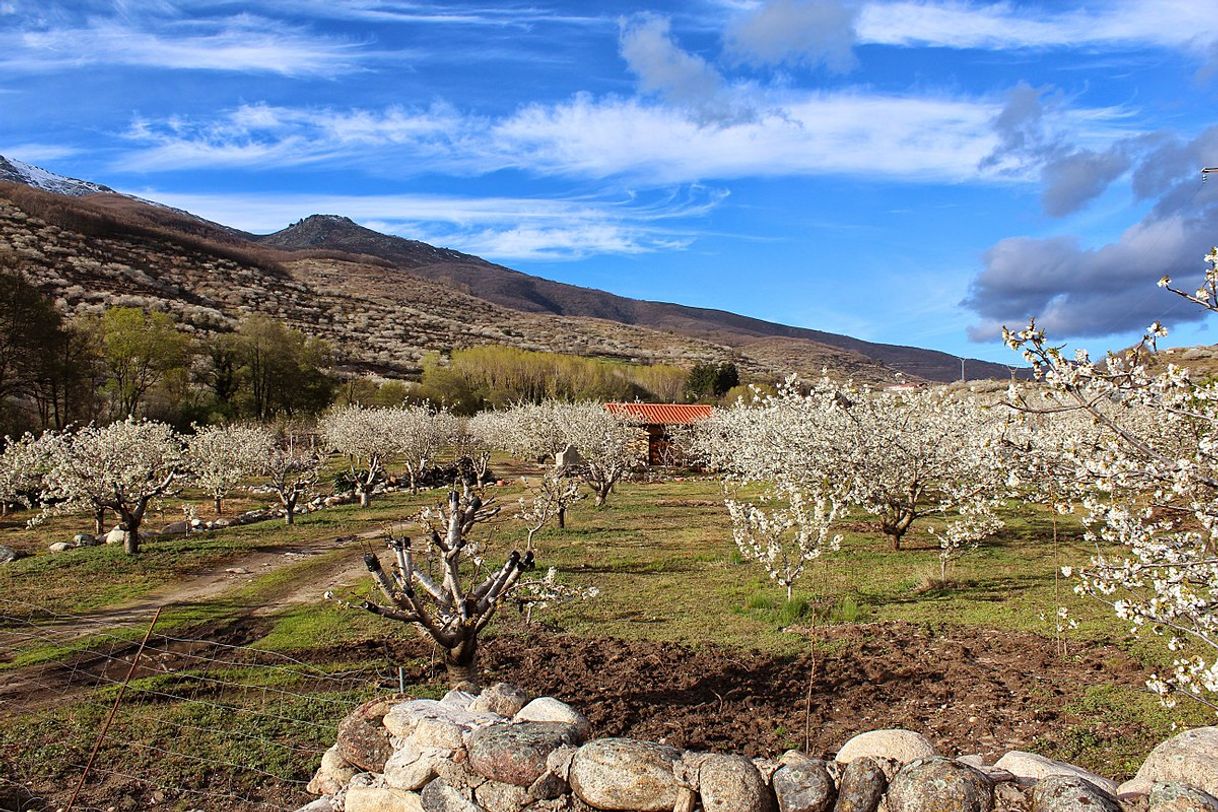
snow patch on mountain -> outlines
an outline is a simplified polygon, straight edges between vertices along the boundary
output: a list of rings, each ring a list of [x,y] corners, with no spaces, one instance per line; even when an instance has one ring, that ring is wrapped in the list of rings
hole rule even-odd
[[[34,165],[0,156],[0,181],[18,183],[58,194],[79,197],[99,193],[114,193],[114,190],[103,185],[59,175]]]

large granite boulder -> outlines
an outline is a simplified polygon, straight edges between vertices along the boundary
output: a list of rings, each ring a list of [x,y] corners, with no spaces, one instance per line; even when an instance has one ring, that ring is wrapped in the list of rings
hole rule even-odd
[[[839,750],[835,760],[841,764],[847,764],[857,758],[864,757],[891,759],[903,765],[937,755],[934,746],[922,735],[913,731],[901,729],[884,729],[861,733],[848,740]]]
[[[902,768],[890,785],[887,800],[890,812],[992,812],[994,804],[993,782],[979,770],[945,758],[933,757],[914,761]]]
[[[578,744],[578,738],[573,728],[566,724],[553,722],[523,722],[512,724],[488,726],[473,733],[468,741],[469,766],[479,774],[489,779],[522,787],[529,787],[547,771],[547,759],[552,752],[563,745]]]
[[[666,812],[672,810],[680,794],[673,768],[680,754],[676,749],[657,744],[621,738],[608,738],[592,741],[582,746],[573,757],[569,775],[570,784],[575,794],[582,801],[601,810],[630,810],[634,812]]]
[[[1199,788],[1211,795],[1218,796],[1218,725],[1187,730],[1156,746],[1148,756],[1134,778],[1119,787],[1119,793],[1149,793],[1155,782],[1179,782]]]

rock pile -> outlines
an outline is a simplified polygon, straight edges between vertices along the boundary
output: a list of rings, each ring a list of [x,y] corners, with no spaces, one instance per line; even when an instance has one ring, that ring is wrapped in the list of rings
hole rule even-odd
[[[298,812],[586,812],[624,810],[635,812],[1055,812],[1218,812],[1218,727],[1198,728],[1179,735],[1156,747],[1134,779],[1120,786],[1075,766],[1014,750],[989,766],[978,756],[944,757],[920,734],[902,729],[862,733],[843,744],[834,761],[824,761],[793,750],[771,760],[680,750],[661,744],[622,738],[587,739],[589,723],[577,710],[551,697],[532,698],[501,682],[476,695],[454,690],[438,701],[394,696],[368,702],[341,721],[337,743],[325,754],[308,790],[322,797]]]

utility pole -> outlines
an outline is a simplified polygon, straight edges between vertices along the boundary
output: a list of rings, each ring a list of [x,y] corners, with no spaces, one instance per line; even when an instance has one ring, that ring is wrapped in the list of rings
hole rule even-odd
[[[961,369],[961,377],[960,379],[962,383],[966,382],[965,375],[965,361],[964,357],[960,357]]]

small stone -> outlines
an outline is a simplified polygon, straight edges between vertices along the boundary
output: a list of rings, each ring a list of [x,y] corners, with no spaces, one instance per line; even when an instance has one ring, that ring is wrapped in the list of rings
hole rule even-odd
[[[1218,812],[1218,799],[1201,790],[1183,783],[1175,782],[1155,782],[1149,796],[1148,812]]]
[[[1048,775],[1036,784],[1032,797],[1032,812],[1122,812],[1119,803],[1105,791],[1077,775]]]
[[[552,751],[547,757],[546,762],[547,770],[565,781],[569,781],[569,773],[573,757],[579,748],[569,745],[563,745]]]
[[[530,799],[545,800],[557,799],[569,791],[569,786],[565,780],[550,772],[545,772],[535,782],[528,787],[527,792]]]
[[[839,784],[837,802],[833,812],[875,812],[881,801],[888,786],[886,774],[877,760],[864,756],[853,760],[843,768]]]
[[[323,754],[320,766],[307,787],[307,791],[313,794],[331,796],[336,795],[354,776],[359,771],[343,758],[336,743]]]
[[[97,546],[99,542],[97,537],[91,534],[85,533],[78,533],[73,538],[73,545],[79,547],[88,547]]]
[[[128,534],[126,530],[119,526],[116,526],[104,535],[104,544],[124,544]]]
[[[47,547],[49,551],[58,553],[67,551],[73,549],[74,545],[69,542],[54,542]]]
[[[1030,789],[1013,782],[1003,782],[997,784],[994,789],[995,809],[1001,812],[1026,812],[1031,809]]]
[[[384,779],[387,784],[394,787],[413,791],[420,789],[435,777],[438,764],[451,759],[453,750],[430,747],[416,747],[412,743],[394,752],[387,760],[384,766]]]
[[[506,683],[498,683],[485,689],[469,706],[469,711],[477,713],[492,713],[510,718],[515,716],[529,701],[528,695],[512,686]]]
[[[993,808],[993,784],[985,775],[974,769],[945,758],[932,757],[914,761],[902,768],[890,784],[887,800],[890,812],[991,812]]]
[[[574,728],[581,741],[587,736],[590,726],[588,720],[580,713],[570,706],[556,699],[548,697],[540,697],[530,702],[512,717],[512,722],[530,721],[539,722],[558,722],[567,724]]]
[[[0,545],[0,564],[7,564],[18,559],[18,555],[17,551],[10,547],[4,545]]]
[[[856,758],[864,756],[890,758],[904,765],[919,759],[928,758],[937,755],[933,745],[922,735],[913,731],[898,729],[883,729],[859,734],[848,740],[840,749],[835,760],[846,765]]]
[[[474,790],[474,800],[476,805],[487,812],[521,812],[530,802],[527,792],[523,787],[488,780]]]
[[[995,768],[1006,770],[1017,778],[1028,779],[1038,781],[1052,775],[1064,775],[1078,777],[1102,789],[1111,796],[1117,793],[1117,784],[1074,765],[1054,760],[1032,753],[1020,751],[1010,751],[1004,755],[994,764]]]
[[[428,747],[454,749],[462,747],[463,743],[463,729],[451,720],[440,718],[423,718],[418,720],[409,737],[414,744],[420,747]]]
[[[334,807],[329,798],[320,798],[296,810],[296,812],[336,812]],[[201,809],[196,812],[202,812]]]
[[[678,785],[673,774],[673,766],[680,754],[675,749],[652,743],[620,738],[607,738],[593,741],[582,746],[573,758],[569,781],[576,796],[585,803],[602,810],[632,810],[636,812],[665,812],[672,809],[678,798]]]
[[[463,690],[451,690],[439,701],[443,705],[452,706],[464,711],[468,710],[475,698],[476,700],[476,695]]]
[[[349,763],[364,770],[377,773],[383,772],[385,763],[393,753],[389,732],[382,723],[387,712],[399,700],[395,697],[370,700],[359,706],[339,723],[337,740],[340,756]]]
[[[743,756],[729,755],[712,755],[703,762],[699,771],[699,790],[704,812],[767,812],[775,807],[773,795],[751,761]]]
[[[469,731],[488,724],[504,721],[501,717],[490,714],[473,714],[452,704],[444,704],[438,701],[429,699],[414,699],[394,705],[384,717],[384,724],[390,733],[400,739],[406,739],[414,733],[415,728],[422,719],[440,720],[455,725],[463,731]]]
[[[1218,725],[1192,729],[1179,734],[1156,746],[1151,752],[1133,779],[1120,786],[1118,791],[1122,794],[1133,792],[1150,793],[1154,782],[1181,782],[1200,789],[1213,796],[1218,796]]]
[[[470,765],[473,770],[486,778],[523,787],[531,785],[547,772],[547,757],[561,745],[572,745],[578,742],[574,730],[566,724],[549,722],[523,722],[509,725],[496,725],[483,728],[471,735],[468,747]]]
[[[179,536],[188,534],[191,528],[191,524],[184,520],[174,522],[164,526],[159,533],[164,536]]]
[[[833,807],[837,791],[824,763],[797,751],[789,751],[780,758],[782,766],[773,774],[772,783],[780,812],[829,812]]]
[[[361,773],[353,778],[346,791],[343,801],[344,812],[424,812],[420,797],[415,793],[385,785],[380,777],[367,773]]]
[[[482,812],[469,798],[460,791],[452,787],[442,779],[438,778],[429,783],[422,791],[420,795],[423,808],[428,812]]]

